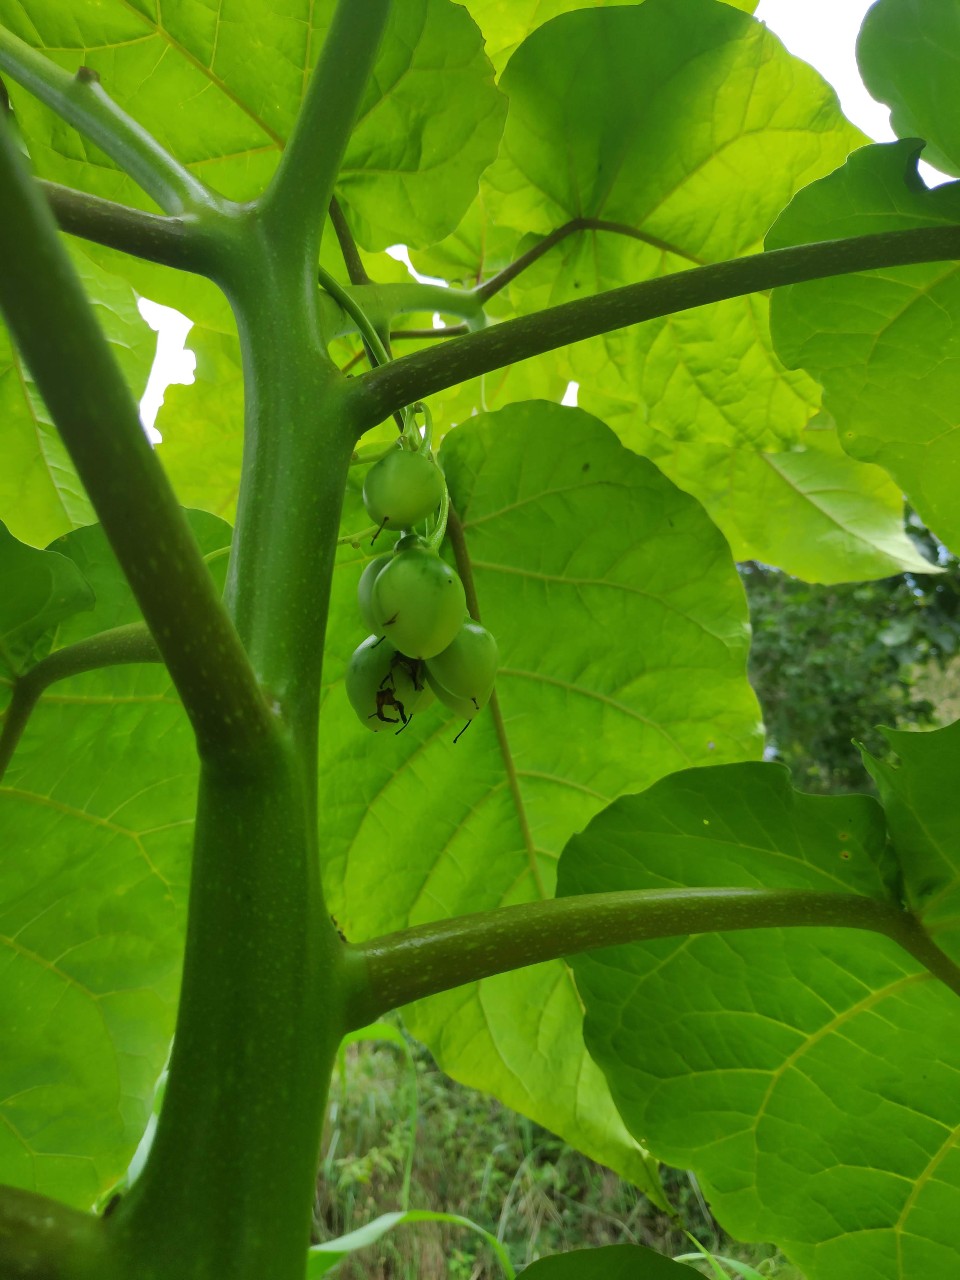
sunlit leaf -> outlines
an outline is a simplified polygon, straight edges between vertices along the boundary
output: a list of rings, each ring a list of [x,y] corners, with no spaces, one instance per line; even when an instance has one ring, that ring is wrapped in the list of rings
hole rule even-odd
[[[808,67],[789,55],[763,25],[712,0],[648,0],[642,7],[589,9],[570,13],[535,31],[516,51],[501,79],[512,103],[499,159],[484,179],[483,200],[496,225],[542,236],[574,219],[598,219],[603,225],[578,230],[550,250],[511,285],[511,301],[520,313],[757,250],[767,228],[796,190],[837,165],[861,137],[841,116],[831,89]],[[579,404],[602,415],[631,447],[664,458],[686,445],[721,446],[743,482],[768,473],[756,455],[793,451],[819,406],[820,389],[807,375],[785,369],[771,348],[765,297],[756,295],[686,312],[570,348],[561,372],[581,385]],[[801,573],[803,549],[812,543],[817,574],[837,579],[859,576],[864,550],[838,537],[828,553],[817,505],[794,502],[791,507],[793,560],[786,567]],[[867,548],[867,560],[888,564],[884,545],[895,543],[901,517],[868,481],[850,471],[845,481],[881,546]],[[758,558],[779,539],[778,515],[752,487],[747,497],[756,513],[745,554]],[[717,476],[685,467],[683,486],[716,505]]]
[[[15,538],[42,547],[63,532],[97,519],[43,402],[18,351],[12,345],[7,331],[0,321],[0,489],[0,515]],[[136,295],[124,279],[107,273],[83,250],[75,247],[70,253],[75,267],[94,304],[95,313],[137,401],[145,388],[155,349],[154,335],[138,313]]]
[[[960,475],[960,333],[952,320],[960,301],[960,276],[955,263],[936,263],[843,276],[775,291],[772,327],[779,352],[788,363],[809,369],[825,386],[825,406],[835,419],[841,444],[856,459],[881,465],[891,474],[926,523],[946,542],[960,547],[960,520],[956,498]],[[854,154],[842,169],[799,194],[768,235],[769,248],[911,227],[955,224],[960,218],[960,185],[950,184],[929,192],[916,174],[916,143],[904,142],[866,148]]]
[[[334,0],[304,0],[252,11],[247,0],[225,0],[214,9],[188,5],[159,6],[154,0],[116,1],[65,7],[57,0],[0,0],[0,22],[72,72],[81,62],[99,72],[104,89],[189,168],[223,195],[242,200],[256,196],[268,181],[293,122],[335,8]],[[495,156],[507,104],[495,87],[479,31],[464,9],[448,0],[408,0],[394,6],[341,171],[338,190],[361,239],[368,248],[382,248],[398,240],[425,245],[451,231],[475,194],[479,174]],[[131,204],[149,208],[148,200],[118,168],[13,84],[11,94],[39,175]]]
[[[906,571],[929,573],[938,570],[918,553],[902,527],[903,498],[898,488],[880,467],[858,462],[844,453],[830,424],[816,421],[801,433],[799,445],[790,451],[771,452],[689,441],[673,443],[651,432],[643,451],[682,489],[696,494],[727,538],[736,560],[756,559],[812,582],[834,582],[885,577]]]

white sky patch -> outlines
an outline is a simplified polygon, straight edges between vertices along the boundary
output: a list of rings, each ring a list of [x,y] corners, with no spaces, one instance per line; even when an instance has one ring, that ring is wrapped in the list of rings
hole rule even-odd
[[[397,244],[388,247],[386,251],[388,255],[404,264],[414,279],[421,283],[449,287],[448,282],[442,279],[425,275],[417,271],[412,264],[407,245]]]
[[[561,400],[562,405],[570,407],[578,407],[578,401],[579,383],[571,380],[567,385],[563,396]]]
[[[145,298],[139,298],[138,307],[145,321],[158,335],[157,350],[145,390],[140,402],[140,417],[149,441],[154,445],[162,442],[162,435],[154,425],[167,387],[172,384],[191,385],[195,380],[196,357],[193,352],[184,349],[184,342],[193,322],[176,310],[159,304]]]
[[[875,0],[760,0],[755,13],[783,42],[790,52],[815,67],[837,92],[844,114],[870,138],[879,142],[893,141],[896,136],[891,128],[889,109],[871,97],[861,79],[856,58],[856,42],[864,17]],[[929,187],[952,180],[921,160],[918,170]]]

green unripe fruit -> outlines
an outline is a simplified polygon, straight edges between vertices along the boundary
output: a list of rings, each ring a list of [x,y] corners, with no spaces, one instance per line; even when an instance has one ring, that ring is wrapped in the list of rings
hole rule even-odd
[[[447,648],[457,634],[466,614],[465,596],[459,577],[435,552],[418,540],[411,540],[404,549],[395,551],[390,563],[375,577],[372,593],[372,609],[376,630],[385,635],[400,652],[414,658],[430,658]]]
[[[428,676],[453,697],[472,705],[474,714],[486,704],[492,691],[499,660],[499,652],[495,638],[486,628],[473,621],[467,621],[461,627],[451,644],[443,651],[430,659],[428,667]]]
[[[377,557],[370,561],[363,570],[358,585],[358,605],[360,614],[364,624],[369,631],[377,631],[377,625],[373,615],[372,598],[372,592],[375,579],[392,559],[392,552]]]
[[[362,496],[367,512],[378,527],[392,529],[409,528],[427,518],[440,504],[445,488],[442,474],[436,464],[424,454],[398,448],[382,458],[370,468],[365,479]]]
[[[360,721],[374,733],[389,729],[396,732],[408,722],[415,711],[423,709],[433,701],[434,695],[426,683],[423,663],[402,656],[387,640],[371,635],[355,651],[348,665],[345,680],[347,695]]]
[[[451,710],[459,717],[468,721],[472,720],[478,713],[479,708],[475,706],[472,700],[458,697],[442,686],[431,673],[430,668],[426,667],[425,672],[427,684],[430,690],[440,702]]]

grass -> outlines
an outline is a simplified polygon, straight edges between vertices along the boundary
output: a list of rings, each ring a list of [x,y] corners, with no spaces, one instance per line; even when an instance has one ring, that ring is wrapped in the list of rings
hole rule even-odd
[[[456,1084],[438,1070],[427,1052],[389,1027],[390,1042],[360,1041],[346,1047],[334,1085],[315,1212],[315,1234],[318,1241],[348,1233],[388,1210],[409,1208],[447,1211],[467,1217],[501,1241],[517,1272],[542,1255],[619,1243],[642,1243],[672,1257],[697,1251],[691,1237],[711,1253],[750,1267],[765,1280],[803,1280],[772,1248],[734,1243],[716,1225],[692,1175],[664,1169],[664,1183],[676,1216],[669,1216],[616,1175],[566,1146],[560,1139],[492,1099]],[[503,1269],[481,1237],[452,1224],[423,1224],[397,1228],[372,1248],[344,1260],[335,1274],[342,1280],[501,1280]],[[714,1278],[750,1274],[702,1257],[695,1271]]]

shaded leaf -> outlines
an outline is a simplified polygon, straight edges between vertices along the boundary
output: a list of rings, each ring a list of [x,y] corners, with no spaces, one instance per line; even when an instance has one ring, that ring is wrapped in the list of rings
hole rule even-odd
[[[881,0],[868,10],[857,45],[858,68],[871,95],[891,108],[891,125],[900,138],[922,138],[928,143],[923,158],[944,172],[960,177],[960,129],[955,110],[948,108],[955,101],[957,61],[960,56],[960,10],[939,0]]]
[[[94,671],[51,686],[36,709],[0,788],[0,847],[21,851],[0,870],[0,943],[5,959],[5,980],[0,989],[5,1046],[0,1065],[0,1180],[88,1208],[124,1171],[149,1119],[155,1086],[170,1045],[178,986],[196,775],[192,733],[163,666],[143,663]],[[72,561],[96,594],[96,608],[64,620],[56,637],[63,646],[102,630],[140,619],[135,603],[98,526],[69,533],[55,544],[56,552]],[[214,570],[222,578],[229,529],[214,517],[192,512],[190,522]]]
[[[738,1239],[774,1239],[811,1280],[867,1275],[883,1280],[954,1272],[960,1258],[960,1163],[955,1142],[960,1131],[960,1013],[956,996],[884,937],[842,930],[794,929],[680,937],[596,952],[573,961],[586,1012],[585,1034],[630,1129],[662,1159],[696,1171],[715,1215]],[[626,889],[726,886],[852,891],[895,902],[899,870],[888,852],[882,810],[867,796],[813,797],[794,792],[780,766],[747,764],[681,773],[615,803],[569,843],[561,860],[559,888],[563,894]]]
[[[487,54],[499,72],[520,43],[537,28],[560,14],[583,8],[627,4],[633,0],[467,0],[467,7],[484,33]],[[726,0],[735,8],[753,13],[757,0]]]
[[[686,1267],[642,1246],[632,1245],[616,1245],[596,1249],[578,1250],[541,1259],[524,1269],[522,1276],[537,1280],[683,1280],[684,1276],[692,1278],[695,1273]]]
[[[552,894],[556,858],[567,839],[614,796],[692,761],[741,759],[758,751],[758,711],[745,677],[746,609],[728,549],[696,503],[676,490],[650,463],[626,451],[607,428],[584,412],[536,401],[472,419],[449,434],[440,455],[461,521],[484,623],[497,637],[502,661],[497,686],[503,731],[485,711],[454,746],[457,729],[437,708],[417,716],[399,737],[371,737],[354,718],[340,684],[347,658],[362,637],[355,590],[365,553],[341,547],[325,663],[324,733],[320,772],[331,852],[325,876],[331,909],[352,941],[416,923]],[[452,1076],[496,1095],[642,1185],[650,1185],[643,1155],[621,1128],[599,1073],[582,1050],[579,1001],[565,966],[558,962],[460,989],[407,1010],[408,1023]],[[344,520],[349,531],[370,525],[352,496]]]
[[[878,785],[902,871],[902,890],[905,901],[935,938],[938,946],[960,963],[960,846],[956,837],[960,826],[955,783],[960,763],[960,721],[942,729],[928,732],[882,730],[895,757],[881,760],[864,751],[864,763]]]
[[[960,336],[952,320],[960,303],[960,274],[955,263],[934,263],[851,275],[776,290],[773,306],[773,331],[778,350],[788,363],[805,367],[824,383],[826,407],[836,421],[841,445],[856,459],[881,465],[891,474],[925,522],[946,542],[960,546],[960,524],[956,500],[960,471]],[[905,228],[956,223],[960,218],[960,185],[952,184],[928,191],[916,174],[917,143],[902,142],[865,148],[854,154],[840,170],[803,191],[780,217],[767,238],[768,248]]]
[[[19,674],[40,657],[49,647],[52,632],[59,623],[74,613],[94,608],[94,598],[92,590],[72,561],[56,552],[36,550],[19,542],[0,524],[0,683]]]

